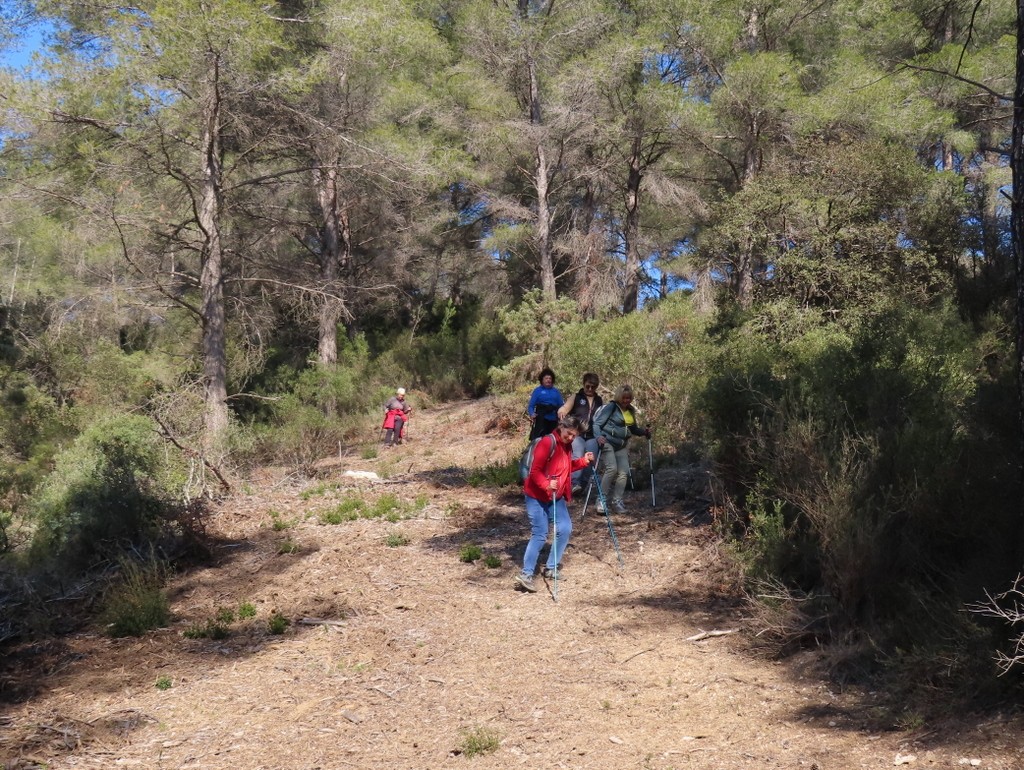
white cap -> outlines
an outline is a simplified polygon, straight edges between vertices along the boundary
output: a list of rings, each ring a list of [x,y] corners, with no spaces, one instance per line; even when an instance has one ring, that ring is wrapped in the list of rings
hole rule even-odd
[[[407,394],[405,389],[401,387],[397,389],[396,394],[399,395],[403,395]]]

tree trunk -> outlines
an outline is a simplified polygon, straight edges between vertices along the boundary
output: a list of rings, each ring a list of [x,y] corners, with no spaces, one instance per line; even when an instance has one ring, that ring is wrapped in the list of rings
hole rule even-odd
[[[220,447],[228,425],[226,344],[226,317],[224,301],[223,248],[220,229],[223,196],[221,141],[221,97],[219,85],[219,57],[211,53],[206,99],[204,106],[204,123],[202,137],[202,170],[198,217],[198,222],[204,237],[200,282],[201,300],[205,435],[204,446],[209,452]]]
[[[623,312],[628,313],[635,311],[638,307],[641,272],[641,261],[639,251],[639,240],[640,218],[639,210],[640,198],[640,188],[642,180],[641,161],[641,135],[638,131],[633,140],[629,162],[629,169],[626,192],[626,214],[623,235],[625,251],[625,270],[623,296]]]
[[[1024,235],[1024,0],[1017,0],[1016,74],[1013,111],[1011,170],[1012,174],[1012,197],[1011,238],[1016,284],[1016,351],[1019,431],[1022,449],[1024,451],[1024,243],[1022,239]]]
[[[320,279],[325,294],[321,302],[318,343],[318,360],[322,366],[333,367],[337,362],[337,326],[340,320],[349,318],[349,313],[344,297],[346,289],[344,283],[351,260],[351,232],[347,213],[342,209],[339,199],[337,181],[337,164],[327,168],[322,167],[314,170],[314,180],[322,223],[320,265]]]
[[[542,139],[538,137],[536,146],[534,184],[537,195],[537,219],[535,233],[538,255],[540,279],[543,298],[554,301],[557,297],[553,262],[551,252],[550,237],[551,217],[549,195],[549,164]],[[530,100],[530,122],[537,130],[542,125],[540,96],[535,63],[531,57],[527,63],[529,76]]]
[[[1016,31],[1016,63],[1011,150],[1012,191],[1011,240],[1015,274],[1016,302],[1016,326],[1017,414],[1020,454],[1024,457],[1024,241],[1024,141],[1024,0],[1017,0]],[[1021,516],[1017,541],[1017,560],[1024,556],[1024,516]]]

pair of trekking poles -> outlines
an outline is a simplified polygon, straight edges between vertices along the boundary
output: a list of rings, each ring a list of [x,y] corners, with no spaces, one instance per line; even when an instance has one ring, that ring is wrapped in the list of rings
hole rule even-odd
[[[606,522],[620,568],[625,566],[618,540],[611,520],[610,509],[609,505],[600,482],[594,483],[603,448],[599,446],[588,483],[587,491],[581,516],[581,520],[585,516],[589,503],[591,492],[596,487],[601,510],[604,512]],[[651,439],[648,437],[649,461],[651,472],[651,490],[652,508],[656,506],[656,496],[653,465],[653,452]],[[557,539],[556,512],[557,494],[553,494],[552,503],[552,532],[553,538],[552,549],[557,555]],[[552,593],[556,603],[558,596],[558,567],[557,562],[552,573],[553,583]]]

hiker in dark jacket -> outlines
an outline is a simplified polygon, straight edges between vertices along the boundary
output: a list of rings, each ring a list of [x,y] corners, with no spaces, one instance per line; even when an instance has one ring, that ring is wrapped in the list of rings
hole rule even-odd
[[[534,575],[541,550],[547,539],[551,521],[555,520],[555,545],[549,553],[544,574],[561,568],[561,559],[572,531],[572,525],[566,502],[571,498],[571,471],[585,467],[594,460],[590,452],[575,460],[571,455],[573,441],[580,432],[580,424],[575,417],[566,417],[559,421],[555,430],[547,437],[542,438],[533,450],[533,458],[529,473],[523,484],[527,515],[530,523],[531,535],[525,551],[522,573],[515,578],[516,587],[532,593],[536,591]]]
[[[599,375],[589,372],[583,375],[582,387],[571,401],[567,401],[558,411],[559,418],[563,418],[570,415],[575,417],[581,422],[581,432],[573,442],[573,458],[576,459],[583,456],[588,451],[596,455],[598,451],[598,444],[593,431],[592,423],[594,415],[604,402],[598,393]],[[595,471],[589,467],[572,472],[572,490],[574,494],[580,491],[584,484],[588,483]]]
[[[601,477],[601,487],[604,500],[608,502],[616,513],[626,513],[623,496],[629,471],[628,441],[631,435],[651,437],[651,428],[639,426],[638,418],[632,406],[633,392],[629,385],[621,385],[615,390],[612,400],[596,414],[593,422],[594,434],[600,447],[600,467],[597,471]],[[601,514],[605,512],[599,501],[598,509]]]
[[[532,423],[529,440],[551,433],[558,424],[558,409],[564,405],[564,398],[558,389],[554,387],[555,377],[554,372],[549,368],[544,368],[539,375],[539,385],[532,392],[527,408],[527,413]]]

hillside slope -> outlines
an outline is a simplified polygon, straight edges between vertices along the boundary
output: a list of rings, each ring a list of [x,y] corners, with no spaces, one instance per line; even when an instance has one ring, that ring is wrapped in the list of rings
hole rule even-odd
[[[479,400],[416,413],[409,443],[362,460],[374,443],[319,463],[321,478],[311,480],[267,472],[217,508],[208,527],[215,540],[216,564],[177,576],[172,587],[174,626],[139,639],[110,640],[96,631],[23,650],[6,665],[0,755],[8,768],[229,768],[233,770],[341,768],[660,768],[881,768],[890,766],[1024,768],[1024,744],[1016,721],[989,715],[938,728],[882,729],[875,694],[837,690],[816,675],[815,653],[771,662],[750,654],[743,605],[729,594],[707,518],[698,467],[658,471],[658,507],[652,511],[648,489],[628,493],[629,514],[613,517],[624,564],[620,569],[605,520],[575,504],[575,530],[555,599],[551,583],[532,596],[512,590],[528,531],[519,494],[466,484],[466,471],[517,455],[523,438],[484,432],[491,406]],[[247,602],[256,608],[255,618],[233,620],[226,639],[187,639],[181,634]],[[459,561],[466,544],[498,559],[497,566]],[[322,523],[368,512],[374,504],[393,516]],[[275,612],[292,622],[280,636],[266,630]],[[17,669],[43,664],[43,675],[19,682]]]

